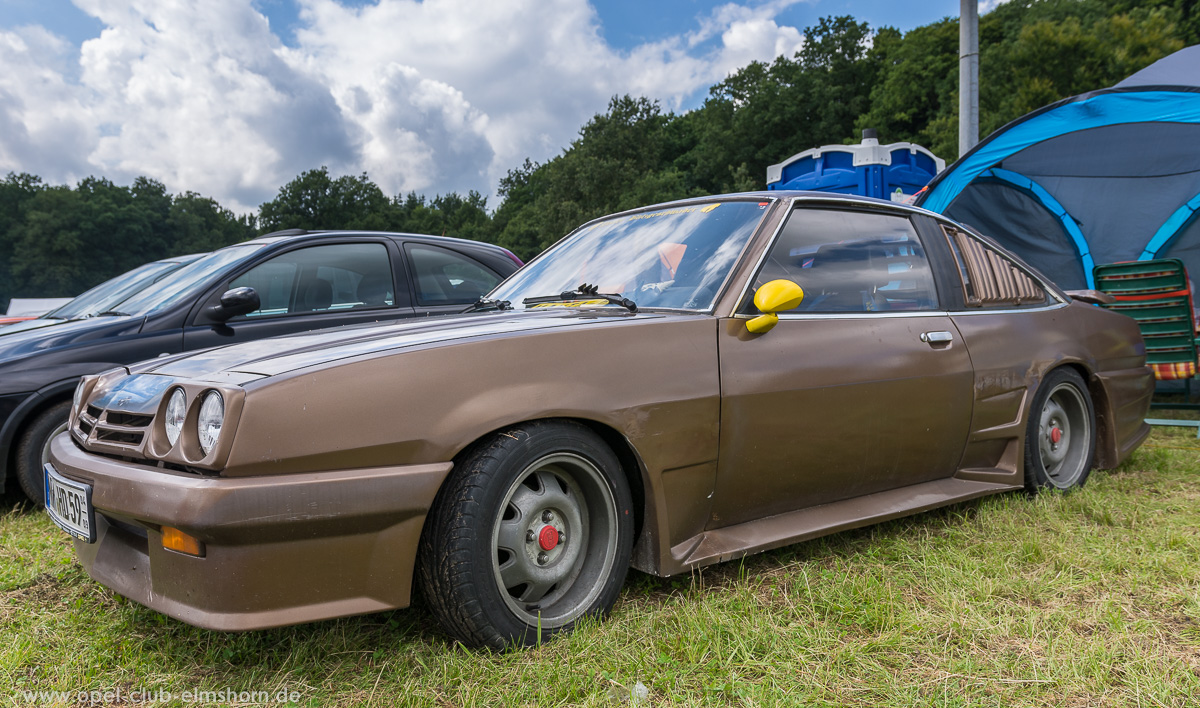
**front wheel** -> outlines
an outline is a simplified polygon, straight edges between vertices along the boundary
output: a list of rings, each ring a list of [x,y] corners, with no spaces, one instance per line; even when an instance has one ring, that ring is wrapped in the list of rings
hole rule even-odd
[[[1096,448],[1096,424],[1092,399],[1081,376],[1072,369],[1061,368],[1050,372],[1037,391],[1029,415],[1025,446],[1025,483],[1029,492],[1044,488],[1067,490],[1082,486],[1090,473]]]
[[[457,463],[431,510],[422,539],[417,573],[426,601],[445,629],[464,644],[498,649],[531,644],[572,628],[582,617],[606,615],[614,603],[625,578],[632,549],[633,513],[630,492],[616,456],[596,434],[581,424],[569,422],[533,422],[512,428],[475,447]]]
[[[16,462],[16,472],[20,486],[28,498],[38,506],[44,505],[44,465],[49,462],[49,451],[51,439],[67,430],[71,403],[66,400],[47,409],[34,418],[21,434],[17,447]]]

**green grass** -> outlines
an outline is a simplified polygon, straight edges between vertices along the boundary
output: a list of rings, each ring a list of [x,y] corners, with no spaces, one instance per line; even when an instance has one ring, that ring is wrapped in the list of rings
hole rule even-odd
[[[648,687],[650,705],[1186,706],[1200,698],[1200,450],[1193,429],[1159,429],[1134,457],[1118,470],[1095,472],[1084,489],[1070,495],[1003,495],[834,536],[666,580],[632,572],[611,619],[526,652],[504,654],[470,651],[450,643],[421,608],[246,634],[225,634],[196,629],[126,601],[89,579],[76,564],[66,535],[9,497],[0,512],[0,705],[26,705],[20,690],[129,690],[296,691],[302,706],[628,705],[628,690],[639,682]]]

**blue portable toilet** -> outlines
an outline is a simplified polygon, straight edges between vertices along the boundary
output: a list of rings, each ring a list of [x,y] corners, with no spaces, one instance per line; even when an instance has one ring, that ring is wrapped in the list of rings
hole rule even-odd
[[[945,161],[921,146],[905,142],[880,145],[875,130],[867,128],[859,145],[829,145],[804,151],[767,168],[767,190],[810,190],[860,195],[909,203],[916,193],[945,168]]]

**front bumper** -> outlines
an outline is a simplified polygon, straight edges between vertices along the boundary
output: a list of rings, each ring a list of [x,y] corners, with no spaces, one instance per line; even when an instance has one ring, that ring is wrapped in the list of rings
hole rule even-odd
[[[426,513],[453,463],[444,463],[228,479],[185,474],[90,454],[80,449],[65,433],[51,441],[51,462],[61,475],[92,485],[97,542],[74,542],[80,561],[94,579],[130,599],[195,626],[220,630],[253,630],[408,606],[416,551]],[[161,526],[173,526],[205,542],[205,557],[190,556],[162,548]]]

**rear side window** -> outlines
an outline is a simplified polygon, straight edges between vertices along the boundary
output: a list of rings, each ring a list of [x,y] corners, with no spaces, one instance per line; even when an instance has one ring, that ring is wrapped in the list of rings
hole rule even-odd
[[[1037,281],[1008,258],[963,230],[942,223],[942,229],[954,254],[958,271],[962,281],[965,303],[968,308],[987,308],[1033,306],[1046,304],[1049,299],[1047,292]]]
[[[805,291],[803,302],[793,312],[831,313],[842,312],[892,312],[936,309],[938,301],[929,262],[912,223],[904,216],[851,211],[801,208],[793,210],[754,283],[755,290],[770,280],[785,279],[799,284]],[[744,310],[755,312],[751,304]]]
[[[503,280],[500,276],[479,262],[449,249],[424,244],[410,243],[405,245],[415,278],[417,302],[422,305],[471,304],[494,288]]]
[[[305,312],[339,311],[395,305],[392,271],[386,246],[379,243],[351,243],[316,246],[289,251],[256,266],[231,282],[228,288],[253,287],[260,296],[261,308],[249,314],[249,318]]]

